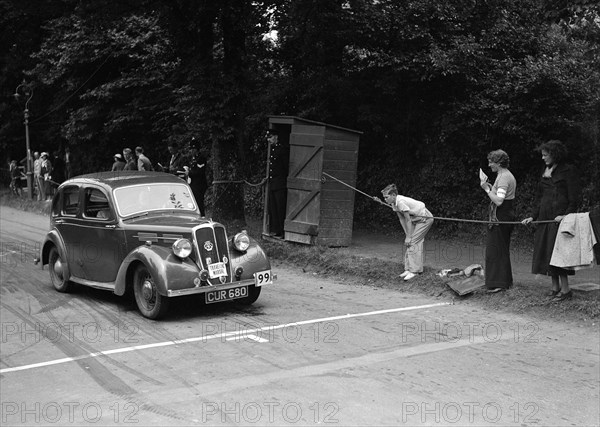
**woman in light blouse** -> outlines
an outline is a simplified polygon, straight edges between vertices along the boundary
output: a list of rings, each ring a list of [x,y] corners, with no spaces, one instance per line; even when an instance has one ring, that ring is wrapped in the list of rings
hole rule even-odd
[[[504,150],[493,150],[488,155],[488,167],[497,175],[493,185],[485,180],[480,181],[480,186],[485,191],[490,203],[489,208],[489,218],[491,222],[488,227],[486,243],[485,270],[485,285],[489,292],[496,292],[510,288],[513,284],[512,270],[510,256],[510,240],[512,231],[514,227],[512,224],[494,224],[494,222],[509,222],[514,221],[513,203],[516,191],[516,180],[509,170],[509,156]]]

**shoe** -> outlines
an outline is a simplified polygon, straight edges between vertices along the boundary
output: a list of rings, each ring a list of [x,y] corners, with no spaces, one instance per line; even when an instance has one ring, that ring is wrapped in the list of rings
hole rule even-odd
[[[549,292],[545,295],[552,298],[553,298],[557,296],[558,293],[559,295],[560,290],[553,290]]]
[[[559,292],[553,299],[553,300],[551,301],[556,302],[562,301],[568,299],[572,299],[573,293],[572,295],[572,291],[571,290],[566,293]]]
[[[503,290],[503,288],[501,288],[497,287],[499,288],[495,288],[489,289],[488,288],[487,293],[495,293],[499,292]]]
[[[405,278],[410,272],[407,270],[405,271],[401,274],[398,276],[401,278]]]
[[[406,281],[410,280],[418,275],[416,274],[411,272],[407,272],[409,273],[405,276],[404,277],[404,281]]]

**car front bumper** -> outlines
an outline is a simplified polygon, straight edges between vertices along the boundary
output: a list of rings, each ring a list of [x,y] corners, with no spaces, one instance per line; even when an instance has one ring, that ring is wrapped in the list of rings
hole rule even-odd
[[[183,296],[195,294],[200,294],[217,290],[224,290],[236,288],[245,286],[256,285],[256,279],[243,279],[245,280],[234,281],[234,282],[217,285],[211,285],[204,283],[198,286],[190,288],[181,289],[173,290],[171,289],[167,290],[167,296],[172,297]],[[272,281],[275,281],[277,279],[277,275],[273,273],[272,277]]]

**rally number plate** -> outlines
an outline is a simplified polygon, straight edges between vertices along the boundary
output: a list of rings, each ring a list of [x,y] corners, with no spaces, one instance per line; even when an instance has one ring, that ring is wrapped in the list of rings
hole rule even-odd
[[[254,273],[255,283],[257,287],[268,284],[273,284],[271,272],[270,270],[264,270],[266,271],[262,271]]]
[[[216,262],[218,263],[209,264],[208,267],[209,277],[212,278],[216,278],[220,277],[227,276],[227,273],[225,263],[221,262]]]
[[[243,298],[248,296],[248,286],[243,286],[245,287],[240,287],[222,290],[218,290],[212,291],[205,293],[205,302],[208,304],[213,303],[217,303]]]

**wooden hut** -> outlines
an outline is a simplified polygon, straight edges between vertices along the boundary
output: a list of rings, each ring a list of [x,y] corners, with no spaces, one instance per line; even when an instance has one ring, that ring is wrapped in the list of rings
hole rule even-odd
[[[284,233],[284,240],[308,244],[321,244],[329,246],[350,246],[352,236],[355,191],[338,181],[342,181],[353,188],[356,184],[356,177],[359,139],[361,132],[332,125],[291,116],[269,116],[269,129],[278,132],[280,144],[289,144],[289,171],[287,177],[287,197]],[[269,184],[267,181],[263,227],[263,234],[269,235]],[[269,145],[269,162],[271,150]]]

